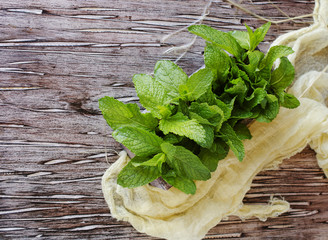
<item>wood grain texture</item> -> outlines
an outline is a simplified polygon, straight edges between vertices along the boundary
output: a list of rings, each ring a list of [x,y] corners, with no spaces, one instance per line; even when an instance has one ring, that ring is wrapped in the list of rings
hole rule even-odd
[[[2,0],[0,6],[0,175],[0,239],[154,239],[133,229],[129,224],[113,219],[102,196],[100,181],[102,175],[109,165],[117,159],[117,152],[122,149],[110,136],[111,130],[106,125],[98,109],[97,100],[104,95],[113,96],[125,102],[138,102],[131,79],[134,73],[151,73],[156,61],[162,58],[176,60],[177,54],[163,55],[164,51],[173,46],[185,44],[193,37],[185,31],[162,43],[161,38],[195,21],[202,12],[207,1],[193,0],[188,1],[170,0],[156,1],[106,0],[77,1],[49,0],[18,0],[14,1]],[[283,197],[291,203],[291,211],[281,216],[264,222],[254,219],[243,221],[233,217],[223,221],[207,233],[207,239],[328,239],[328,182],[317,165],[314,152],[307,147],[303,152],[284,162],[278,170],[261,172],[255,179],[245,199],[246,203],[267,203],[272,195]],[[285,14],[291,17],[312,13],[314,0],[282,0],[260,1],[237,1],[255,13],[273,20],[287,19]],[[255,28],[261,25],[262,21],[222,0],[213,1],[210,12],[204,23],[224,31],[243,28],[243,22]],[[260,49],[265,50],[278,35],[310,25],[312,18],[305,18],[272,26]],[[179,63],[188,74],[192,73],[203,64],[201,54],[204,42],[198,39],[196,43]],[[108,164],[105,158],[106,152],[108,156]]]

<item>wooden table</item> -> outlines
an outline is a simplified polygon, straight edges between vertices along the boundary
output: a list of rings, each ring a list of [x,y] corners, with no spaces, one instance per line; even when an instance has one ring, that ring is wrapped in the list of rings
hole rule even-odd
[[[102,175],[109,165],[116,160],[121,147],[110,137],[111,131],[99,113],[97,100],[104,95],[113,96],[124,102],[138,102],[131,79],[134,73],[151,73],[156,61],[162,58],[174,60],[179,56],[172,53],[164,56],[163,52],[171,47],[188,43],[193,37],[185,31],[161,43],[163,37],[195,21],[202,13],[207,1],[193,0],[188,1],[168,0],[161,1],[103,0],[80,1],[47,0],[1,0],[0,5],[0,51],[1,55],[0,78],[0,239],[154,239],[133,229],[129,224],[113,219],[102,196],[100,181]],[[262,222],[254,218],[244,222],[232,217],[220,223],[207,234],[207,239],[328,239],[328,181],[317,165],[314,152],[308,148],[301,153],[283,163],[279,170],[260,172],[245,199],[247,203],[267,203],[271,195],[280,196],[291,203],[291,211],[279,217]],[[237,1],[251,12],[275,21],[312,13],[314,0],[290,0],[254,1]],[[265,22],[226,1],[218,0],[213,2],[204,23],[225,31],[243,28],[243,22],[256,28]],[[302,28],[311,24],[312,18],[308,17],[273,25],[260,49],[265,50],[277,36],[291,30]],[[199,40],[178,63],[190,74],[203,64],[201,52],[205,42]],[[107,151],[108,163],[105,158]]]

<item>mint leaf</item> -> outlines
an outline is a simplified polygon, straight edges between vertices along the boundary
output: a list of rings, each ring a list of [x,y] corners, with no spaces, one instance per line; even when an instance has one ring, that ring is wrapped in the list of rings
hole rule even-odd
[[[216,97],[212,90],[213,89],[208,89],[208,91],[199,98],[198,98],[197,102],[203,103],[203,102],[207,103],[211,105],[215,105],[216,103]]]
[[[196,113],[194,112],[190,112],[189,115],[191,119],[195,119],[198,123],[203,124],[211,125],[211,123],[207,119],[202,117]]]
[[[167,60],[161,60],[157,62],[155,66],[154,71],[155,80],[161,84],[169,95],[171,96],[169,97],[178,97],[179,95],[179,86],[187,83],[188,77],[184,71],[177,65],[171,61]]]
[[[267,98],[267,104],[265,109],[264,114],[268,119],[273,120],[277,115],[279,111],[279,104],[278,99],[275,95],[269,94],[268,94],[266,98]]]
[[[186,86],[183,89],[187,92],[186,96],[189,101],[193,101],[196,100],[206,92],[207,92],[210,87],[211,87],[213,79],[214,79],[214,75],[211,69],[207,68],[203,69],[201,69],[195,73],[191,75],[186,84],[182,86]],[[180,93],[181,95],[181,85],[180,87]]]
[[[275,69],[272,73],[270,82],[271,84],[271,88],[273,89],[279,100],[280,105],[287,108],[294,108],[299,107],[300,103],[296,97],[291,94],[285,93],[284,90],[293,82],[295,75],[295,71],[293,66],[290,62],[287,57],[282,57],[281,60],[279,67]]]
[[[277,115],[279,111],[279,104],[278,99],[275,95],[271,94],[267,94],[266,98],[264,100],[266,101],[262,101],[262,108],[263,108],[260,112],[260,114],[256,119],[261,122],[271,122]]]
[[[259,70],[260,68],[259,75],[264,79],[265,79],[269,80],[271,77],[271,73],[272,67],[275,61],[279,58],[284,57],[294,52],[290,47],[284,46],[274,46],[270,48],[268,52],[262,60],[259,65]]]
[[[238,63],[239,64],[233,63],[231,68],[230,79],[228,83],[230,83],[230,81],[236,79],[240,78],[246,82],[250,82],[249,76],[248,76],[246,72],[239,68],[245,65],[244,64]]]
[[[209,170],[203,165],[198,157],[190,151],[185,148],[181,146],[175,146],[171,144],[167,143],[163,143],[161,146],[162,150],[167,156],[167,162],[174,170],[179,176],[193,180],[208,180],[211,176]]]
[[[141,114],[140,110],[137,104],[125,104],[111,97],[106,97],[99,99],[99,107],[104,117],[107,122],[114,130],[121,127],[128,126],[142,128],[151,131],[157,126],[158,122],[151,114]]]
[[[230,35],[230,34],[220,31],[217,30],[206,25],[193,25],[188,28],[190,32],[201,37],[207,41],[211,42],[215,44],[219,47],[225,50],[233,55],[238,59],[242,59],[244,51],[235,39],[235,38]]]
[[[182,136],[178,136],[172,133],[170,133],[164,136],[164,141],[169,143],[174,144],[179,143],[183,138]]]
[[[196,190],[196,186],[194,182],[190,179],[181,177],[176,175],[172,169],[168,174],[164,175],[162,175],[162,178],[169,184],[183,192],[187,194],[195,194]]]
[[[253,51],[259,43],[263,41],[265,36],[267,33],[271,25],[271,22],[267,22],[260,27],[254,31],[254,42],[252,42],[252,48],[249,50]]]
[[[191,117],[196,119],[199,123],[211,125],[215,127],[216,126],[221,126],[222,123],[224,118],[224,113],[221,108],[216,105],[210,106],[206,103],[202,103],[192,102],[189,108],[190,114]]]
[[[221,138],[225,141],[234,153],[236,157],[237,157],[239,161],[242,161],[245,155],[244,147],[242,142],[233,129],[228,123],[224,123],[221,128],[220,131],[221,135],[222,134]]]
[[[229,87],[225,89],[225,93],[226,92],[233,96],[236,96],[236,100],[241,104],[244,101],[248,88],[245,83],[241,78],[237,78],[230,81]]]
[[[212,126],[206,125],[202,125],[205,131],[205,141],[201,143],[199,143],[200,146],[204,148],[210,148],[212,146],[214,139],[214,128]]]
[[[263,41],[265,36],[271,25],[270,21],[257,29],[253,32],[250,28],[250,27],[245,24],[247,31],[248,32],[242,31],[235,31],[229,32],[231,36],[233,36],[237,41],[240,45],[242,47],[247,50],[252,51],[257,47],[259,43]]]
[[[275,89],[279,90],[280,89],[282,90],[286,88],[293,82],[295,75],[295,71],[293,66],[290,61],[286,57],[282,57],[280,61],[281,61],[279,67],[275,69],[272,73],[270,83],[272,88]]]
[[[241,119],[251,118],[251,117],[253,114],[251,110],[246,108],[246,109],[239,106],[237,107],[235,107],[232,112],[231,116],[229,120],[233,120],[233,123],[234,123]],[[233,125],[234,125],[234,124],[230,124]]]
[[[246,24],[245,23],[245,27],[246,27],[249,38],[250,48],[249,46],[249,51],[253,51],[257,45],[256,42],[256,37],[250,27]]]
[[[230,68],[230,59],[229,55],[224,52],[224,51],[214,44],[206,42],[206,46],[204,52],[204,61],[206,68],[210,68],[214,70],[215,70],[216,76],[214,76],[214,79],[219,79],[220,82],[224,82]]]
[[[250,27],[245,24],[245,26],[246,26],[250,41],[250,46],[249,50],[252,51],[257,47],[259,43],[263,41],[265,36],[271,25],[271,23],[269,22],[256,29],[254,32],[250,29]]]
[[[234,37],[241,47],[247,50],[251,49],[250,48],[250,41],[249,34],[247,32],[243,31],[238,31],[234,30],[236,31],[230,31],[229,34],[233,37]]]
[[[216,170],[217,168],[218,162],[226,157],[229,151],[229,147],[226,143],[219,139],[216,139],[210,149],[207,149],[203,148],[200,153],[199,156],[200,159],[203,164],[212,172]]]
[[[236,134],[240,140],[251,139],[252,137],[252,136],[247,126],[244,124],[240,122],[238,122],[233,128]]]
[[[269,82],[264,78],[260,76],[260,77],[257,78],[257,81],[252,83],[252,87],[255,89],[257,88],[268,89]],[[270,74],[272,73],[268,72],[268,76],[272,75]]]
[[[179,88],[179,93],[180,97],[179,100],[182,99],[184,101],[188,101],[188,96],[189,90],[186,84],[182,84],[184,85],[180,85]]]
[[[278,58],[284,57],[295,52],[290,47],[278,45],[279,46],[274,46],[270,48],[268,52],[260,63],[260,69],[268,69],[271,71],[273,64]]]
[[[167,107],[168,111],[166,114],[163,110],[165,109],[165,105],[169,104],[173,97],[169,97],[164,87],[158,82],[154,80],[151,76],[144,74],[137,74],[133,76],[133,81],[141,104],[157,118],[162,118],[163,114],[170,115],[170,111]]]
[[[117,181],[117,183],[123,187],[132,188],[142,186],[151,182],[160,177],[160,173],[158,167],[154,166],[141,166],[135,167],[134,164],[140,163],[146,161],[146,159],[144,158],[138,157],[136,156],[130,161],[128,163],[121,171],[118,176]]]
[[[281,93],[279,96],[280,97],[279,99],[281,103],[281,107],[282,105],[283,107],[292,109],[298,107],[300,104],[299,100],[293,95],[288,93],[282,92]]]
[[[244,82],[246,85],[248,90],[249,83],[250,84],[253,82],[250,80],[250,76],[248,76],[248,74],[244,71],[240,69],[239,68],[238,74],[239,78],[241,78]]]
[[[166,161],[166,158],[164,153],[161,153],[157,154],[152,158],[146,161],[142,162],[132,162],[133,166],[137,167],[140,166],[158,166],[159,169],[161,169],[161,165]]]
[[[248,108],[248,109],[252,109],[263,101],[264,98],[266,97],[267,93],[264,89],[260,88],[256,88],[253,92],[251,96],[245,98],[244,106]]]
[[[256,50],[256,51],[249,52],[248,55],[249,63],[253,68],[255,71],[260,62],[264,57],[264,53],[261,52]]]
[[[138,156],[144,157],[161,152],[161,150],[160,146],[163,142],[163,140],[159,137],[153,133],[146,130],[139,128],[127,127],[123,127],[115,130],[112,135],[117,141],[121,143],[135,154]]]
[[[234,106],[235,98],[234,98],[228,103],[227,104],[222,101],[218,99],[216,101],[216,105],[223,111],[224,117],[223,121],[225,121],[229,119],[230,118],[233,107]]]
[[[184,136],[193,140],[200,144],[205,143],[206,135],[206,133],[204,129],[195,119],[191,120],[189,120],[187,116],[183,115],[180,111],[178,113],[168,118],[164,119],[162,119],[159,123],[159,128],[165,135],[171,132],[180,136]]]
[[[183,99],[179,99],[178,112],[180,112],[187,116],[189,115],[189,111],[187,102],[182,100]]]

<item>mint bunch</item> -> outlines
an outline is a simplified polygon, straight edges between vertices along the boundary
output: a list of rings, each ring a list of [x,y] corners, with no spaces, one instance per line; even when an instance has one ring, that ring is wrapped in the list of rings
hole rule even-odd
[[[284,91],[294,80],[294,70],[293,66],[286,57],[294,51],[290,48],[285,46],[273,46],[266,55],[258,50],[257,46],[264,38],[270,26],[270,22],[253,31],[246,25],[247,31],[222,32],[205,25],[195,25],[188,28],[190,32],[202,37],[207,41],[204,53],[205,68],[199,70],[189,77],[181,68],[171,61],[165,60],[158,61],[155,66],[153,75],[139,74],[134,75],[133,82],[141,104],[148,112],[142,114],[137,104],[125,104],[111,97],[104,97],[99,100],[99,105],[104,117],[113,130],[113,137],[133,152],[136,156],[123,168],[118,177],[117,183],[124,187],[132,188],[147,184],[160,177],[173,186],[188,194],[194,194],[196,190],[194,180],[208,180],[211,176],[211,172],[216,170],[219,160],[224,159],[230,148],[241,162],[245,154],[242,140],[251,138],[251,134],[242,120],[247,119],[253,119],[263,122],[270,122],[277,116],[280,106],[294,108],[299,105],[299,101],[292,95]],[[272,69],[274,62],[280,58],[280,64],[276,69]]]

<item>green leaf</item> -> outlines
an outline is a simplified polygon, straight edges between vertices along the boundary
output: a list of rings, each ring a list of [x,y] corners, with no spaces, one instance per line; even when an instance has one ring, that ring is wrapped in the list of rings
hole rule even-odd
[[[189,90],[186,84],[183,84],[179,86],[179,100],[188,101],[188,96]]]
[[[167,162],[175,171],[179,176],[193,180],[206,180],[211,177],[210,172],[201,162],[199,158],[194,154],[192,152],[181,146],[175,146],[171,144],[167,143],[163,143],[161,146],[162,150],[167,156]]]
[[[144,158],[138,157],[134,157],[121,171],[118,176],[117,181],[117,183],[123,187],[132,188],[142,186],[151,182],[158,178],[160,176],[160,172],[157,166],[140,166],[136,167],[132,164],[134,164],[146,161],[146,159]]]
[[[282,46],[278,45],[279,46],[275,46],[271,47],[266,55],[262,60],[259,65],[259,70],[260,68],[259,75],[259,76],[263,78],[263,79],[270,80],[272,67],[275,61],[279,58],[284,57],[294,52],[291,48],[286,46]]]
[[[244,66],[248,66],[241,63],[238,63],[238,66],[237,64],[233,64],[231,70],[231,74],[228,86],[230,86],[231,81],[234,81],[234,79],[241,79],[246,83],[252,83],[250,79],[250,77],[243,69]],[[228,88],[226,85],[225,88]]]
[[[212,105],[216,104],[216,97],[212,90],[213,89],[208,89],[208,91],[199,98],[198,98],[197,102],[204,103],[204,102],[209,104]]]
[[[191,119],[195,119],[198,123],[203,124],[212,125],[207,119],[202,117],[196,113],[194,112],[190,112],[189,115]]]
[[[172,113],[172,111],[174,107],[171,105],[168,105],[164,106],[157,106],[158,112],[158,116],[159,120],[161,118],[165,118],[171,115]]]
[[[214,75],[211,69],[207,68],[203,69],[201,69],[195,73],[191,75],[186,84],[183,91],[182,92],[187,91],[187,96],[186,96],[189,101],[193,101],[196,100],[206,92],[209,90],[212,85],[212,82],[214,78]],[[181,93],[181,85],[180,88],[180,95],[182,95]]]
[[[208,124],[214,126],[219,126],[222,124],[224,117],[224,113],[220,107],[216,105],[210,106],[206,103],[202,103],[192,102],[189,108],[190,114],[191,117],[196,119],[199,123],[204,124]]]
[[[271,47],[266,55],[260,63],[260,69],[268,69],[271,71],[273,64],[278,58],[284,57],[295,52],[290,47],[278,45],[279,46],[275,46]]]
[[[178,97],[179,95],[179,86],[187,83],[188,77],[184,71],[177,65],[171,61],[167,60],[161,60],[157,62],[155,66],[154,71],[155,80],[161,84],[169,95],[171,96],[169,97]]]
[[[158,121],[150,114],[141,114],[140,110],[137,104],[125,104],[111,97],[105,97],[99,99],[99,107],[104,117],[107,122],[114,130],[121,127],[128,126],[142,128],[150,131],[154,130],[158,123]]]
[[[164,141],[169,143],[174,144],[179,143],[183,138],[182,136],[178,136],[172,133],[170,133],[164,136]]]
[[[236,105],[232,112],[231,116],[229,120],[233,119],[234,120],[233,123],[235,123],[237,120],[242,119],[250,118],[253,114],[251,110],[252,109],[243,108],[237,105]],[[233,126],[235,124],[230,124]]]
[[[164,153],[161,153],[157,154],[152,158],[146,161],[142,162],[135,162],[131,163],[136,167],[141,166],[158,166],[159,169],[161,169],[161,165],[166,161],[166,157]]]
[[[202,125],[205,131],[205,141],[199,144],[201,147],[206,148],[210,148],[212,146],[214,139],[214,127],[207,125]]]
[[[168,109],[165,105],[169,104],[173,97],[169,97],[164,87],[158,82],[154,80],[151,76],[144,74],[137,74],[133,76],[133,81],[141,104],[157,118],[161,118],[164,116],[161,114],[169,115],[169,112],[165,113],[165,108]]]
[[[220,131],[221,135],[222,133],[222,138],[228,145],[234,153],[236,157],[237,157],[239,161],[242,161],[245,155],[245,152],[244,147],[242,142],[233,129],[228,123],[224,123],[221,128]]]
[[[206,134],[205,130],[195,119],[191,120],[189,120],[187,116],[183,115],[180,111],[178,113],[168,118],[164,119],[162,119],[159,123],[159,129],[165,134],[172,133],[176,134],[180,136],[184,136],[193,140],[200,144],[201,144],[205,143],[206,139]]]
[[[268,22],[264,24],[260,27],[254,31],[254,43],[253,41],[251,50],[252,51],[257,47],[259,43],[263,41],[265,36],[267,33],[271,25],[271,22]]]
[[[256,107],[251,110],[252,114],[251,118],[250,116],[249,118],[253,119],[257,119],[260,114],[261,110],[261,106],[259,105],[256,106]]]
[[[295,71],[293,66],[290,61],[286,57],[282,57],[281,60],[279,67],[275,69],[272,73],[270,83],[272,88],[277,90],[282,89],[282,90],[286,88],[293,82],[295,75]]]
[[[251,49],[250,48],[250,41],[249,34],[247,32],[243,31],[235,31],[237,30],[229,32],[230,35],[234,37],[241,47],[247,50]]]
[[[179,99],[178,112],[184,113],[182,114],[187,116],[189,115],[189,111],[187,102],[182,100],[183,99]]]
[[[225,93],[226,92],[233,96],[232,97],[236,96],[236,100],[241,104],[244,101],[248,88],[245,83],[241,78],[237,78],[230,81],[229,87],[225,89]]]
[[[233,128],[236,134],[240,140],[251,139],[252,137],[252,136],[247,126],[244,124],[240,122],[238,122]]]
[[[244,71],[240,69],[239,68],[238,74],[241,79],[244,80],[245,83],[251,83],[251,81],[247,73]]]
[[[295,71],[293,66],[290,62],[287,57],[282,57],[281,60],[279,67],[275,69],[272,73],[270,83],[271,83],[271,87],[277,96],[279,101],[280,105],[287,108],[294,108],[299,107],[300,103],[296,97],[291,94],[285,93],[284,90],[293,82],[295,75]]]
[[[248,55],[249,62],[251,66],[252,66],[254,71],[255,71],[258,66],[260,62],[264,57],[264,53],[261,52],[256,50],[256,51],[249,52]]]
[[[234,106],[235,98],[233,98],[229,103],[225,103],[222,101],[218,99],[216,101],[216,105],[223,111],[224,117],[223,121],[227,121],[230,118],[232,110]]]
[[[215,79],[219,78],[219,81],[223,83],[229,71],[230,67],[230,59],[229,55],[224,52],[224,51],[214,44],[207,42],[206,45],[204,52],[204,61],[206,68],[210,68],[214,70],[215,70],[216,74]]]
[[[135,154],[138,156],[146,157],[147,156],[161,152],[161,150],[160,146],[163,142],[163,140],[159,137],[153,133],[143,129],[130,127],[123,127],[115,130],[112,135],[117,141],[121,143]]]
[[[193,25],[188,28],[188,29],[191,33],[195,34],[201,37],[207,41],[211,42],[215,44],[219,47],[225,50],[233,55],[238,59],[241,60],[243,56],[244,51],[235,39],[235,38],[230,35],[230,34],[220,31],[217,30],[206,25]]]
[[[249,50],[252,51],[254,50],[257,45],[255,45],[256,43],[256,38],[253,32],[250,27],[246,24],[245,24],[249,38],[250,45]]]
[[[229,151],[229,147],[226,143],[221,140],[217,138],[210,149],[204,149],[206,148],[201,149],[201,151],[199,155],[201,162],[212,172],[216,170],[217,168],[218,162],[226,157]]]
[[[254,89],[257,88],[267,89],[269,84],[269,83],[266,79],[262,77],[258,77],[257,81],[252,84],[252,86]],[[270,74],[266,77],[269,77],[271,74],[272,73],[267,73]],[[266,78],[268,79],[270,78]]]
[[[253,32],[250,27],[245,24],[247,31],[248,32],[242,31],[235,31],[229,32],[238,42],[243,48],[247,50],[252,51],[257,47],[259,43],[263,41],[265,36],[271,25],[270,21],[257,29]]]
[[[261,103],[264,98],[266,97],[267,93],[264,89],[260,88],[256,88],[253,92],[251,96],[245,98],[244,106],[248,109],[252,109],[256,106]]]
[[[176,174],[172,174],[172,172],[167,173],[169,174],[163,175],[162,174],[162,178],[169,184],[183,192],[187,194],[195,194],[196,190],[196,186],[194,182],[190,179],[181,177],[182,176],[176,176]],[[171,171],[173,171],[172,169]]]
[[[247,64],[242,64],[240,67],[245,71],[251,81],[254,82],[256,78],[256,71],[255,73],[256,66],[250,65],[252,64],[245,65]],[[252,83],[251,86],[253,86]]]
[[[300,104],[299,100],[293,95],[288,93],[282,92],[280,95],[280,99],[279,99],[281,103],[281,107],[282,106],[286,108],[292,109],[298,107]]]
[[[265,114],[267,118],[273,120],[277,115],[279,111],[279,103],[277,97],[271,94],[268,94],[267,97],[267,104],[264,115]]]
[[[240,69],[236,62],[234,61],[232,61],[230,73],[229,80],[238,78],[239,76],[240,78],[240,72],[239,74]]]
[[[261,122],[270,122],[276,117],[279,112],[279,103],[278,99],[275,95],[271,94],[267,94],[266,98],[265,99],[265,103],[264,105],[262,100],[262,104],[264,108],[261,110],[260,114],[256,119]]]

